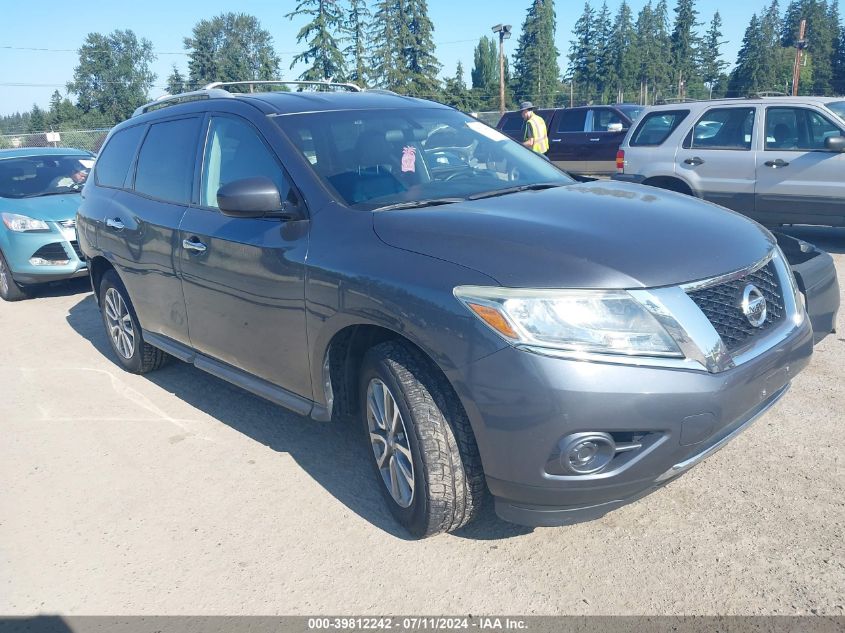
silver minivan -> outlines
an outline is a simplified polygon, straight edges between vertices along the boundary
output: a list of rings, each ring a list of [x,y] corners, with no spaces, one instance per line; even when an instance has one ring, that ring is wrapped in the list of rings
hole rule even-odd
[[[626,136],[617,154],[617,180],[647,184],[696,196],[740,212],[768,226],[799,223],[838,226],[845,225],[845,98],[801,97],[762,97],[668,104],[649,108]]]

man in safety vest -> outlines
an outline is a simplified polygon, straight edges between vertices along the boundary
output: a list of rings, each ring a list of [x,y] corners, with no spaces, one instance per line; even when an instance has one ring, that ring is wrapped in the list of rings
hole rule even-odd
[[[538,115],[534,112],[535,107],[530,101],[525,101],[520,104],[522,118],[526,121],[523,145],[528,148],[544,156],[549,149],[549,142],[546,124],[542,117]]]

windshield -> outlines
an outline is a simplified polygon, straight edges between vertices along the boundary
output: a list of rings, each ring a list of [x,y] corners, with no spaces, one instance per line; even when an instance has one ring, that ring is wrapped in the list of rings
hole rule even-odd
[[[454,202],[485,194],[525,188],[566,185],[575,182],[545,159],[477,120],[453,110],[412,108],[399,110],[339,111],[276,116],[275,120],[308,161],[316,174],[351,207],[370,210],[389,206],[395,208]]]
[[[835,102],[827,103],[827,107],[831,110],[842,119],[845,121],[845,101],[839,101]]]
[[[621,105],[616,107],[618,108],[630,118],[632,122],[635,122],[639,117],[645,108],[640,106]]]
[[[13,198],[21,198],[74,193],[80,191],[86,180],[94,161],[93,157],[67,155],[47,155],[4,159],[0,160],[0,197]]]

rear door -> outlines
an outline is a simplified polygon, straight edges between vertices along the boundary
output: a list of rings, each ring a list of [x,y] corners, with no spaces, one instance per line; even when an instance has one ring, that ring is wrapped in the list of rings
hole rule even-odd
[[[829,136],[838,136],[844,133],[839,124],[822,112],[810,106],[769,106],[766,110],[764,149],[757,157],[756,171],[755,216],[762,223],[772,225],[783,223],[805,223],[840,226],[845,225],[845,154],[825,150],[825,139]]]
[[[111,202],[103,222],[104,226],[98,237],[98,247],[113,263],[126,287],[143,329],[169,337],[185,344],[189,343],[187,316],[181,282],[176,274],[174,256],[178,239],[178,228],[191,197],[198,136],[202,118],[195,115],[156,122],[148,127],[137,157],[134,176],[126,189],[118,190]]]
[[[752,105],[711,108],[700,115],[686,136],[676,155],[676,173],[707,200],[749,215],[753,215],[756,165],[755,124],[758,108]]]
[[[197,351],[307,398],[312,396],[305,327],[304,280],[309,222],[227,217],[218,210],[216,192],[223,185],[239,179],[264,176],[276,183],[283,200],[295,201],[299,198],[276,155],[257,127],[257,122],[233,114],[213,113],[207,121],[201,174],[198,184],[197,205],[188,210],[181,224],[178,253],[192,343]]]
[[[576,173],[582,173],[585,165],[583,157],[587,135],[586,130],[587,115],[588,111],[586,108],[574,108],[557,111],[548,130],[550,146],[547,156],[553,163],[562,169]]]
[[[586,173],[598,175],[610,175],[616,172],[616,154],[630,124],[629,120],[613,108],[609,107],[596,107],[589,110],[586,123],[587,133],[582,158],[585,163],[583,169]]]

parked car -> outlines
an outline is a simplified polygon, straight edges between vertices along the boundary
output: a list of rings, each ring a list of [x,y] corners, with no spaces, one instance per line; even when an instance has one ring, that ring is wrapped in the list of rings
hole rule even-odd
[[[747,215],[768,226],[794,223],[845,226],[845,119],[845,98],[771,97],[767,98],[717,100],[666,105],[651,107],[626,137],[618,152],[615,179],[660,187],[705,199]]]
[[[610,106],[588,106],[537,111],[547,123],[550,145],[547,157],[557,166],[572,174],[580,176],[612,175],[616,170],[616,153],[628,130],[645,107],[632,104],[621,104]],[[505,113],[496,127],[515,140],[522,141],[524,136],[524,124],[520,111]]]
[[[79,235],[109,342],[119,363],[129,372],[148,373],[173,356],[317,421],[358,419],[377,483],[394,517],[416,537],[457,529],[474,519],[489,489],[500,518],[528,525],[560,525],[601,515],[653,490],[712,454],[778,401],[811,357],[813,330],[788,262],[769,231],[740,215],[670,192],[624,183],[577,183],[542,158],[475,119],[439,104],[385,92],[229,92],[220,84],[145,106],[112,131],[94,167],[78,216]]]
[[[24,149],[0,150],[0,285],[0,298],[10,302],[26,298],[27,288],[43,283],[87,275],[86,265],[76,241],[75,219],[80,200],[80,193],[94,160],[93,154],[81,150],[61,148],[32,148]]]

